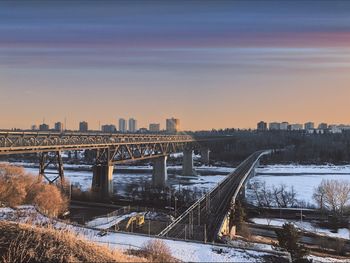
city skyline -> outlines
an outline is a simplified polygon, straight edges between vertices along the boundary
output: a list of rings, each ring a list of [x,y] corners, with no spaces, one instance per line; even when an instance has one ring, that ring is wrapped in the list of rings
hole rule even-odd
[[[257,122],[288,119],[291,123],[306,122],[349,123],[350,69],[350,3],[346,1],[321,1],[316,4],[312,1],[230,1],[200,2],[192,1],[168,3],[157,1],[147,3],[139,2],[85,2],[73,1],[68,7],[65,2],[23,2],[19,5],[12,2],[0,2],[0,83],[1,99],[0,110],[3,114],[0,123],[1,128],[27,128],[34,123],[40,123],[44,116],[49,123],[66,120],[68,128],[75,128],[79,120],[86,120],[92,129],[97,129],[100,123],[117,123],[117,116],[134,116],[139,122],[138,127],[148,127],[148,123],[164,120],[169,116],[177,116],[181,121],[182,130],[206,130],[230,127],[255,128]]]
[[[128,119],[120,118],[115,122],[100,124],[97,129],[92,128],[88,128],[89,124],[85,121],[80,121],[77,127],[70,128],[65,126],[61,121],[56,121],[52,123],[44,121],[40,123],[35,123],[22,130],[42,130],[41,125],[44,131],[48,130],[65,131],[63,130],[78,131],[104,131],[106,127],[109,132],[114,132],[110,129],[120,132],[128,133],[126,132],[149,131],[153,132],[166,131],[174,132],[179,131],[201,131],[199,130],[187,130],[181,129],[180,123],[180,119],[172,117],[165,120],[162,126],[161,122],[155,123],[149,122],[147,126],[137,127],[138,120],[132,117]],[[350,123],[334,123],[321,122],[317,123],[311,120],[304,122],[290,122],[286,120],[282,121],[278,121],[274,120],[269,122],[261,120],[252,128],[228,127],[222,129],[232,129],[269,130],[320,130],[339,128],[349,130],[350,128]],[[136,123],[133,129],[130,129],[127,123],[131,121]],[[9,129],[16,129],[15,126]],[[213,129],[217,131],[221,129]],[[206,131],[212,130],[210,129]]]

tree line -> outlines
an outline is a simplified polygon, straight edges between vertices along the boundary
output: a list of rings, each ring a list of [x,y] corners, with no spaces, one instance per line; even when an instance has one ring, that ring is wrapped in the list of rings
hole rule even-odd
[[[215,161],[225,161],[234,164],[239,163],[252,153],[259,150],[266,149],[286,149],[281,152],[276,152],[262,161],[265,163],[291,163],[289,162],[304,164],[324,164],[328,163],[337,164],[346,164],[350,162],[350,131],[344,131],[338,134],[327,133],[323,134],[309,134],[303,131],[270,131],[264,132],[228,130],[220,132],[195,133],[194,135],[204,135],[208,136],[221,135],[229,135],[231,139],[219,142],[211,143],[209,146],[211,150],[211,159]]]

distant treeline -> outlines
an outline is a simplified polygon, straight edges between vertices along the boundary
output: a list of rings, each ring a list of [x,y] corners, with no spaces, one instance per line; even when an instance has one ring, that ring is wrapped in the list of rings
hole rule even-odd
[[[258,150],[265,149],[286,149],[285,151],[273,153],[271,157],[263,159],[263,163],[291,163],[291,162],[303,164],[323,164],[327,163],[338,164],[345,164],[350,163],[350,132],[345,132],[337,134],[328,133],[324,134],[310,134],[300,131],[269,131],[265,132],[247,131],[226,130],[214,131],[205,133],[201,132],[195,133],[195,135],[231,135],[233,139],[214,143],[210,146],[211,152],[210,159],[216,161],[224,161],[235,164],[240,162],[245,159],[248,155]]]

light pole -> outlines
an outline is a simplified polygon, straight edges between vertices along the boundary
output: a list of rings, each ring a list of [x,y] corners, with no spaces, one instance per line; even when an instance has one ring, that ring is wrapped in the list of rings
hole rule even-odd
[[[174,196],[174,203],[175,201],[174,209],[175,219],[177,216],[177,200],[178,200],[176,196]]]

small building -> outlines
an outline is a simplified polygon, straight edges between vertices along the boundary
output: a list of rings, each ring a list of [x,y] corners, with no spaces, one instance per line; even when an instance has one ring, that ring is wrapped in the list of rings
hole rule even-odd
[[[153,123],[149,124],[149,131],[152,132],[159,132],[160,130],[160,124],[158,123]]]
[[[304,125],[304,129],[308,131],[309,130],[314,130],[315,126],[313,122],[306,122]]]
[[[82,132],[87,132],[88,130],[88,123],[85,121],[83,121],[79,123],[79,131]]]
[[[49,125],[44,123],[39,125],[39,130],[42,131],[49,131]]]
[[[263,121],[261,121],[257,123],[257,130],[260,131],[266,131],[267,129],[267,123]]]
[[[269,130],[280,130],[280,125],[282,125],[278,122],[271,122],[273,123],[269,123]]]
[[[288,130],[293,131],[298,131],[303,130],[303,125],[301,124],[291,124],[288,126]]]
[[[54,126],[54,130],[58,132],[62,132],[63,130],[63,123],[61,122],[56,122]]]
[[[287,122],[282,122],[280,125],[280,130],[288,130],[289,123]]]
[[[102,132],[107,133],[115,133],[117,130],[115,125],[111,124],[105,124],[107,125],[102,125],[101,130]]]
[[[166,131],[169,133],[175,133],[179,131],[180,129],[180,120],[176,118],[168,118],[170,119],[166,119]]]
[[[329,129],[328,128],[328,124],[326,123],[321,123],[318,125],[318,129],[325,130]]]

